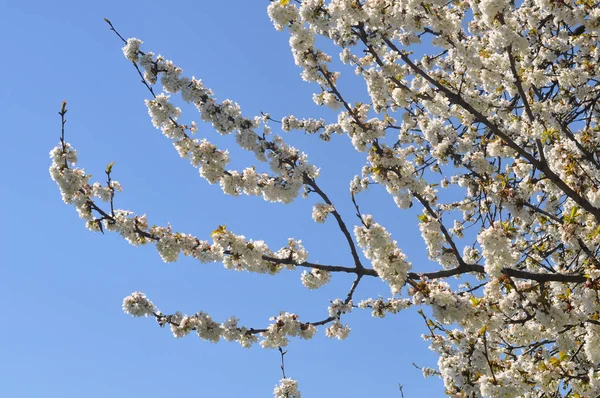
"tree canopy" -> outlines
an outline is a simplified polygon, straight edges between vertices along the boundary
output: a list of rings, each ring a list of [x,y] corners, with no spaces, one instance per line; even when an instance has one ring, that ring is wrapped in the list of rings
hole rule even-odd
[[[248,239],[220,224],[206,241],[167,225],[154,225],[147,215],[114,207],[114,197],[123,188],[113,177],[113,163],[106,166],[106,181],[91,183],[91,176],[76,164],[78,157],[65,132],[66,102],[61,106],[62,138],[52,151],[50,172],[66,203],[73,205],[89,230],[103,233],[116,232],[132,245],[153,245],[166,263],[187,255],[203,263],[222,263],[226,269],[272,275],[285,271],[301,271],[301,282],[307,289],[319,289],[341,272],[355,276],[351,287],[328,306],[326,318],[309,320],[296,313],[283,312],[264,325],[242,325],[237,317],[216,321],[206,312],[165,314],[141,291],[124,298],[123,311],[136,317],[151,317],[179,338],[194,332],[202,339],[213,342],[223,341],[280,349],[283,377],[273,394],[277,397],[300,397],[298,382],[286,376],[282,360],[291,338],[311,339],[320,328],[331,338],[343,340],[350,334],[350,311],[370,311],[374,317],[402,316],[402,311],[419,311],[429,332],[423,336],[439,357],[437,369],[422,368],[424,375],[442,377],[447,395],[459,397],[594,397],[600,395],[600,182],[600,47],[600,8],[594,0],[527,0],[513,3],[503,0],[406,0],[283,0],[270,2],[267,10],[276,30],[289,34],[289,45],[303,79],[318,88],[312,100],[335,111],[337,119],[300,118],[293,115],[245,115],[234,100],[220,100],[201,80],[187,75],[173,62],[146,49],[140,39],[123,37],[108,19],[109,28],[122,40],[124,57],[133,65],[149,94],[146,104],[153,123],[209,184],[219,185],[225,195],[253,195],[270,202],[289,203],[301,197],[317,197],[311,217],[318,223],[334,223],[345,240],[352,262],[347,264],[324,264],[311,256],[300,240],[291,238],[284,248],[270,248],[265,241]],[[281,133],[316,135],[327,146],[333,135],[346,135],[365,159],[361,172],[349,182],[348,200],[352,201],[355,214],[342,214],[319,182],[320,169],[301,151],[288,143]],[[430,259],[439,266],[431,270],[413,262],[385,227],[395,219],[376,219],[360,209],[360,194],[376,185],[384,188],[399,209],[420,208],[417,222]],[[181,123],[177,101],[195,106],[202,122],[209,123],[220,135],[234,135],[238,148],[251,152],[262,167],[228,168],[232,153],[196,135],[197,123]],[[320,44],[322,39],[339,52],[340,63],[363,80],[371,102],[354,102],[340,89],[341,70]],[[389,287],[389,295],[357,301],[353,297],[366,278],[376,278]]]

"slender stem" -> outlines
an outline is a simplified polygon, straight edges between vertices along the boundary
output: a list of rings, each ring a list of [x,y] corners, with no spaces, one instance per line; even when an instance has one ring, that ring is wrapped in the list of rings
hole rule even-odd
[[[67,111],[66,105],[66,101],[62,101],[61,111],[60,109],[59,114],[61,117],[61,136],[60,140],[63,152],[63,154],[66,154],[65,130],[66,119],[65,116],[68,110]],[[66,156],[65,157],[65,167],[68,168],[68,164]]]
[[[313,189],[326,203],[335,209],[331,212],[336,220],[340,229],[347,240],[354,262],[356,270],[362,270],[364,269],[357,251],[356,246],[345,223],[333,204],[326,194],[319,187],[314,180],[314,179],[306,177],[304,182]]]
[[[287,378],[285,372],[285,367],[284,358],[285,354],[289,351],[284,351],[280,345],[278,348],[278,350],[280,353],[281,359],[281,363],[280,367],[282,372],[282,378],[285,379]]]
[[[433,209],[427,200],[426,200],[419,194],[415,192],[411,192],[414,197],[423,205],[426,210],[430,215],[439,225],[442,233],[447,243],[450,245],[454,255],[458,262],[459,266],[464,266],[465,262],[460,254],[456,245],[454,241],[446,228],[442,222],[441,218]]]

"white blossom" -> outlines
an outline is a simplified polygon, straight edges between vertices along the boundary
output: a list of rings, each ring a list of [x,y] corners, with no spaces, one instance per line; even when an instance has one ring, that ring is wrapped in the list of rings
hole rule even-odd
[[[313,208],[312,217],[315,222],[320,223],[324,223],[328,215],[336,209],[331,205],[324,204],[322,203],[317,203]]]
[[[123,48],[123,53],[127,59],[133,62],[137,62],[139,58],[139,54],[140,46],[144,43],[140,40],[135,38],[128,38],[126,44]]]
[[[373,267],[381,279],[388,283],[393,294],[398,293],[403,286],[407,279],[408,272],[411,268],[411,264],[406,260],[406,256],[402,252],[397,246],[397,242],[392,240],[390,235],[384,227],[377,223],[374,223],[371,216],[364,216],[363,219],[366,226],[356,226],[354,230],[358,243],[366,257],[372,261]]]
[[[331,277],[331,273],[328,271],[313,268],[310,272],[306,271],[302,271],[301,278],[302,284],[306,287],[311,290],[317,289],[325,285],[330,281]]]
[[[511,242],[506,233],[499,224],[482,231],[478,236],[478,242],[481,244],[483,257],[485,258],[485,272],[492,276],[500,277],[502,268],[508,268],[513,266],[517,261],[519,257],[517,252],[512,247]]]
[[[326,336],[330,338],[335,338],[339,340],[343,340],[347,338],[350,332],[350,328],[346,325],[342,325],[339,321],[334,321],[331,325],[326,328]]]
[[[275,398],[301,398],[301,394],[298,388],[298,382],[289,378],[285,378],[281,380],[279,385],[274,388],[274,394]]]
[[[140,292],[135,292],[123,299],[123,308],[124,312],[136,317],[146,316],[153,315],[155,308],[152,302],[146,298],[144,294]]]

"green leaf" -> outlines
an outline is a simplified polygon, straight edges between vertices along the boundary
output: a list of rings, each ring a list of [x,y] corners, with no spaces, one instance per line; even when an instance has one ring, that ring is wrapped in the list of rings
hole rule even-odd
[[[217,235],[223,234],[226,230],[226,225],[219,225],[218,228],[213,231],[210,236],[213,237]]]
[[[114,161],[110,163],[106,166],[106,170],[105,170],[107,174],[110,174],[112,171],[112,169],[115,163]]]
[[[566,354],[566,351],[564,350],[562,351],[560,351],[559,356],[560,361],[562,361],[566,360],[570,358],[570,355]]]
[[[548,364],[555,365],[560,363],[560,359],[558,358],[552,357],[554,358],[550,358],[548,362],[550,363]]]
[[[279,0],[280,5],[284,6],[288,4],[289,2],[289,0]]]
[[[570,214],[571,218],[575,218],[577,216],[578,212],[578,207],[576,206],[575,205],[572,209]]]

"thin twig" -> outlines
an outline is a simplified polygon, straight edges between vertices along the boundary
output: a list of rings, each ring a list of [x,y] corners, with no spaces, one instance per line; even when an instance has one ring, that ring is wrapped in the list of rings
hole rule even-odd
[[[284,359],[285,353],[286,355],[288,351],[283,351],[282,347],[280,345],[278,348],[279,353],[280,351],[281,359],[281,363],[280,367],[282,372],[282,378],[285,379],[287,378],[285,372],[285,366]]]

